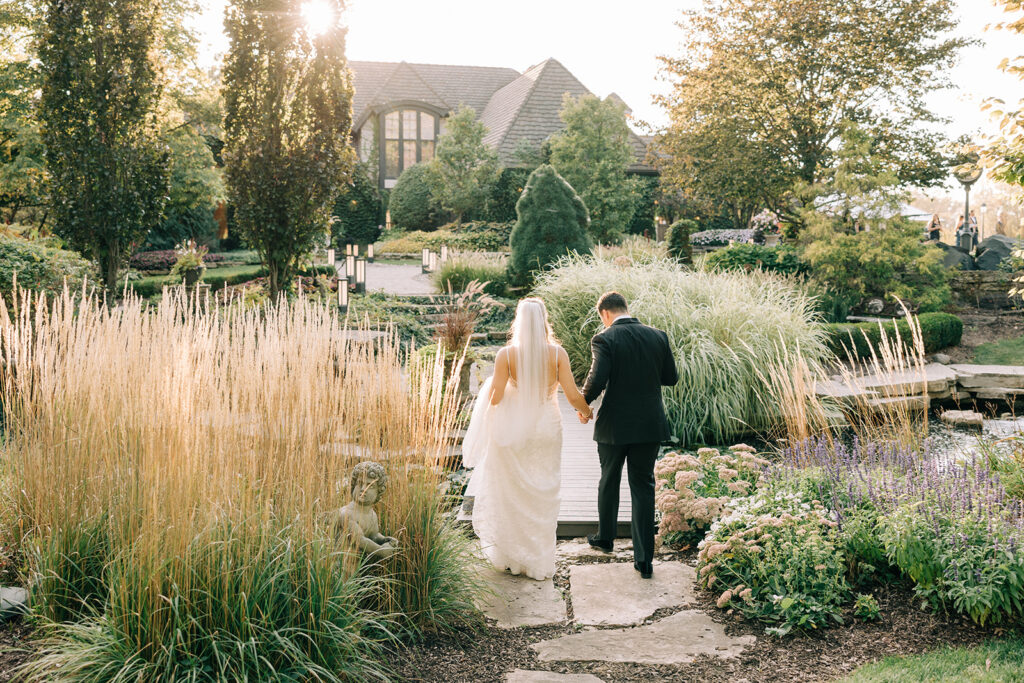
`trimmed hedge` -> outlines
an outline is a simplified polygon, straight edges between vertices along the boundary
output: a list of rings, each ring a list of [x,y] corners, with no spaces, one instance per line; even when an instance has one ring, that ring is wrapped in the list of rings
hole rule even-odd
[[[208,271],[201,280],[202,284],[209,285],[213,291],[251,281],[266,276],[268,272],[262,267],[255,272],[246,272],[223,275]],[[146,298],[161,294],[164,286],[178,284],[174,278],[129,282],[128,287],[138,296]],[[330,275],[336,274],[332,266],[325,265],[319,265],[312,268],[302,270],[300,274],[308,275],[312,272],[317,274]]]
[[[909,346],[912,341],[911,331],[906,320],[900,319],[889,323],[849,323],[829,324],[825,326],[828,334],[827,343],[830,349],[841,358],[850,358],[850,352],[855,352],[860,359],[871,358],[872,350],[880,343],[882,328],[889,339],[894,339],[897,328],[901,339]],[[956,316],[948,313],[935,312],[921,314],[918,318],[921,330],[925,353],[931,353],[960,343],[963,331],[963,321]]]

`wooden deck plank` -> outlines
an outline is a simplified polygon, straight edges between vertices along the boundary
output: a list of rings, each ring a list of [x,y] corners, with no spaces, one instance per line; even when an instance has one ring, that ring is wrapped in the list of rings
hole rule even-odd
[[[563,438],[561,468],[562,485],[557,535],[574,537],[596,532],[598,519],[597,506],[597,492],[600,475],[600,467],[596,444],[593,440],[593,423],[582,425],[563,394],[559,392],[558,398],[563,427]],[[624,538],[630,536],[631,502],[627,480],[624,470],[620,486],[620,502],[618,518],[618,535]],[[471,512],[472,500],[476,493],[471,484],[466,493],[467,504],[459,515],[460,521],[471,522]]]

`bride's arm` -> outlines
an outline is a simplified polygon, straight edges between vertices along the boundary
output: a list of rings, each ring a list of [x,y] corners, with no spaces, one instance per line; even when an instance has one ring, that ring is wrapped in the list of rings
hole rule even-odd
[[[501,402],[509,377],[509,369],[506,349],[502,348],[498,353],[495,360],[495,368],[494,375],[492,379],[490,401],[491,405],[496,405]]]
[[[592,411],[577,387],[572,373],[571,366],[567,353],[562,347],[558,347],[558,381],[570,404],[574,408],[586,418],[592,417]]]

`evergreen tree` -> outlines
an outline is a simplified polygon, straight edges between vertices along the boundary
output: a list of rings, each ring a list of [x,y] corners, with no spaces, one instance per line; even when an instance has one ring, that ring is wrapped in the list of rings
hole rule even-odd
[[[97,260],[108,292],[116,293],[118,272],[130,253],[131,247],[161,220],[168,184],[167,149],[157,140],[155,111],[160,95],[160,72],[155,61],[159,4],[142,0],[52,0],[48,3],[39,54],[42,76],[40,115],[51,185],[55,231],[73,247]]]
[[[570,252],[590,253],[592,244],[588,234],[589,218],[588,211],[583,201],[565,179],[561,177],[553,167],[545,164],[537,168],[530,176],[516,206],[517,220],[510,237],[511,251],[510,273],[514,283],[527,284],[533,274]]]
[[[336,245],[342,245],[346,243],[367,244],[375,242],[380,237],[383,208],[376,184],[372,181],[365,164],[357,164],[352,177],[352,183],[344,188],[335,203],[333,231]]]
[[[681,219],[674,222],[669,228],[667,238],[667,249],[670,256],[685,265],[692,265],[693,261],[692,254],[692,247],[690,241],[690,235],[697,231],[697,223],[689,219]]]
[[[566,129],[552,138],[550,144],[551,164],[581,196],[590,214],[590,234],[597,243],[616,242],[632,220],[639,191],[636,179],[628,177],[626,171],[634,157],[629,142],[629,130],[626,123],[624,105],[609,98],[603,101],[591,94],[575,99],[566,93],[560,115]]]
[[[223,151],[229,198],[235,207],[234,219],[246,242],[256,250],[268,271],[270,296],[275,299],[291,282],[301,261],[327,234],[334,203],[353,166],[355,157],[348,143],[350,129],[352,88],[344,54],[344,29],[337,20],[311,29],[303,23],[300,0],[234,0],[228,9],[225,24],[230,43],[224,71],[225,122],[225,146]],[[337,17],[342,8],[339,0],[329,2]]]

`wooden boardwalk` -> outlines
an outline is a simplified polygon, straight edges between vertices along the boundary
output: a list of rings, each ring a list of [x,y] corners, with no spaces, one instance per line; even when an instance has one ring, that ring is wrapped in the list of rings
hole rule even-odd
[[[563,394],[559,391],[558,397],[563,426],[563,441],[561,467],[561,500],[557,533],[559,537],[577,537],[596,532],[598,519],[597,506],[597,492],[600,475],[600,467],[596,444],[593,440],[593,422],[586,425],[580,424],[575,412],[568,403]],[[618,536],[630,537],[631,505],[627,479],[624,468],[620,489],[620,501],[618,527]],[[460,520],[470,522],[473,499],[476,493],[471,483],[466,493],[466,501],[459,516]]]

